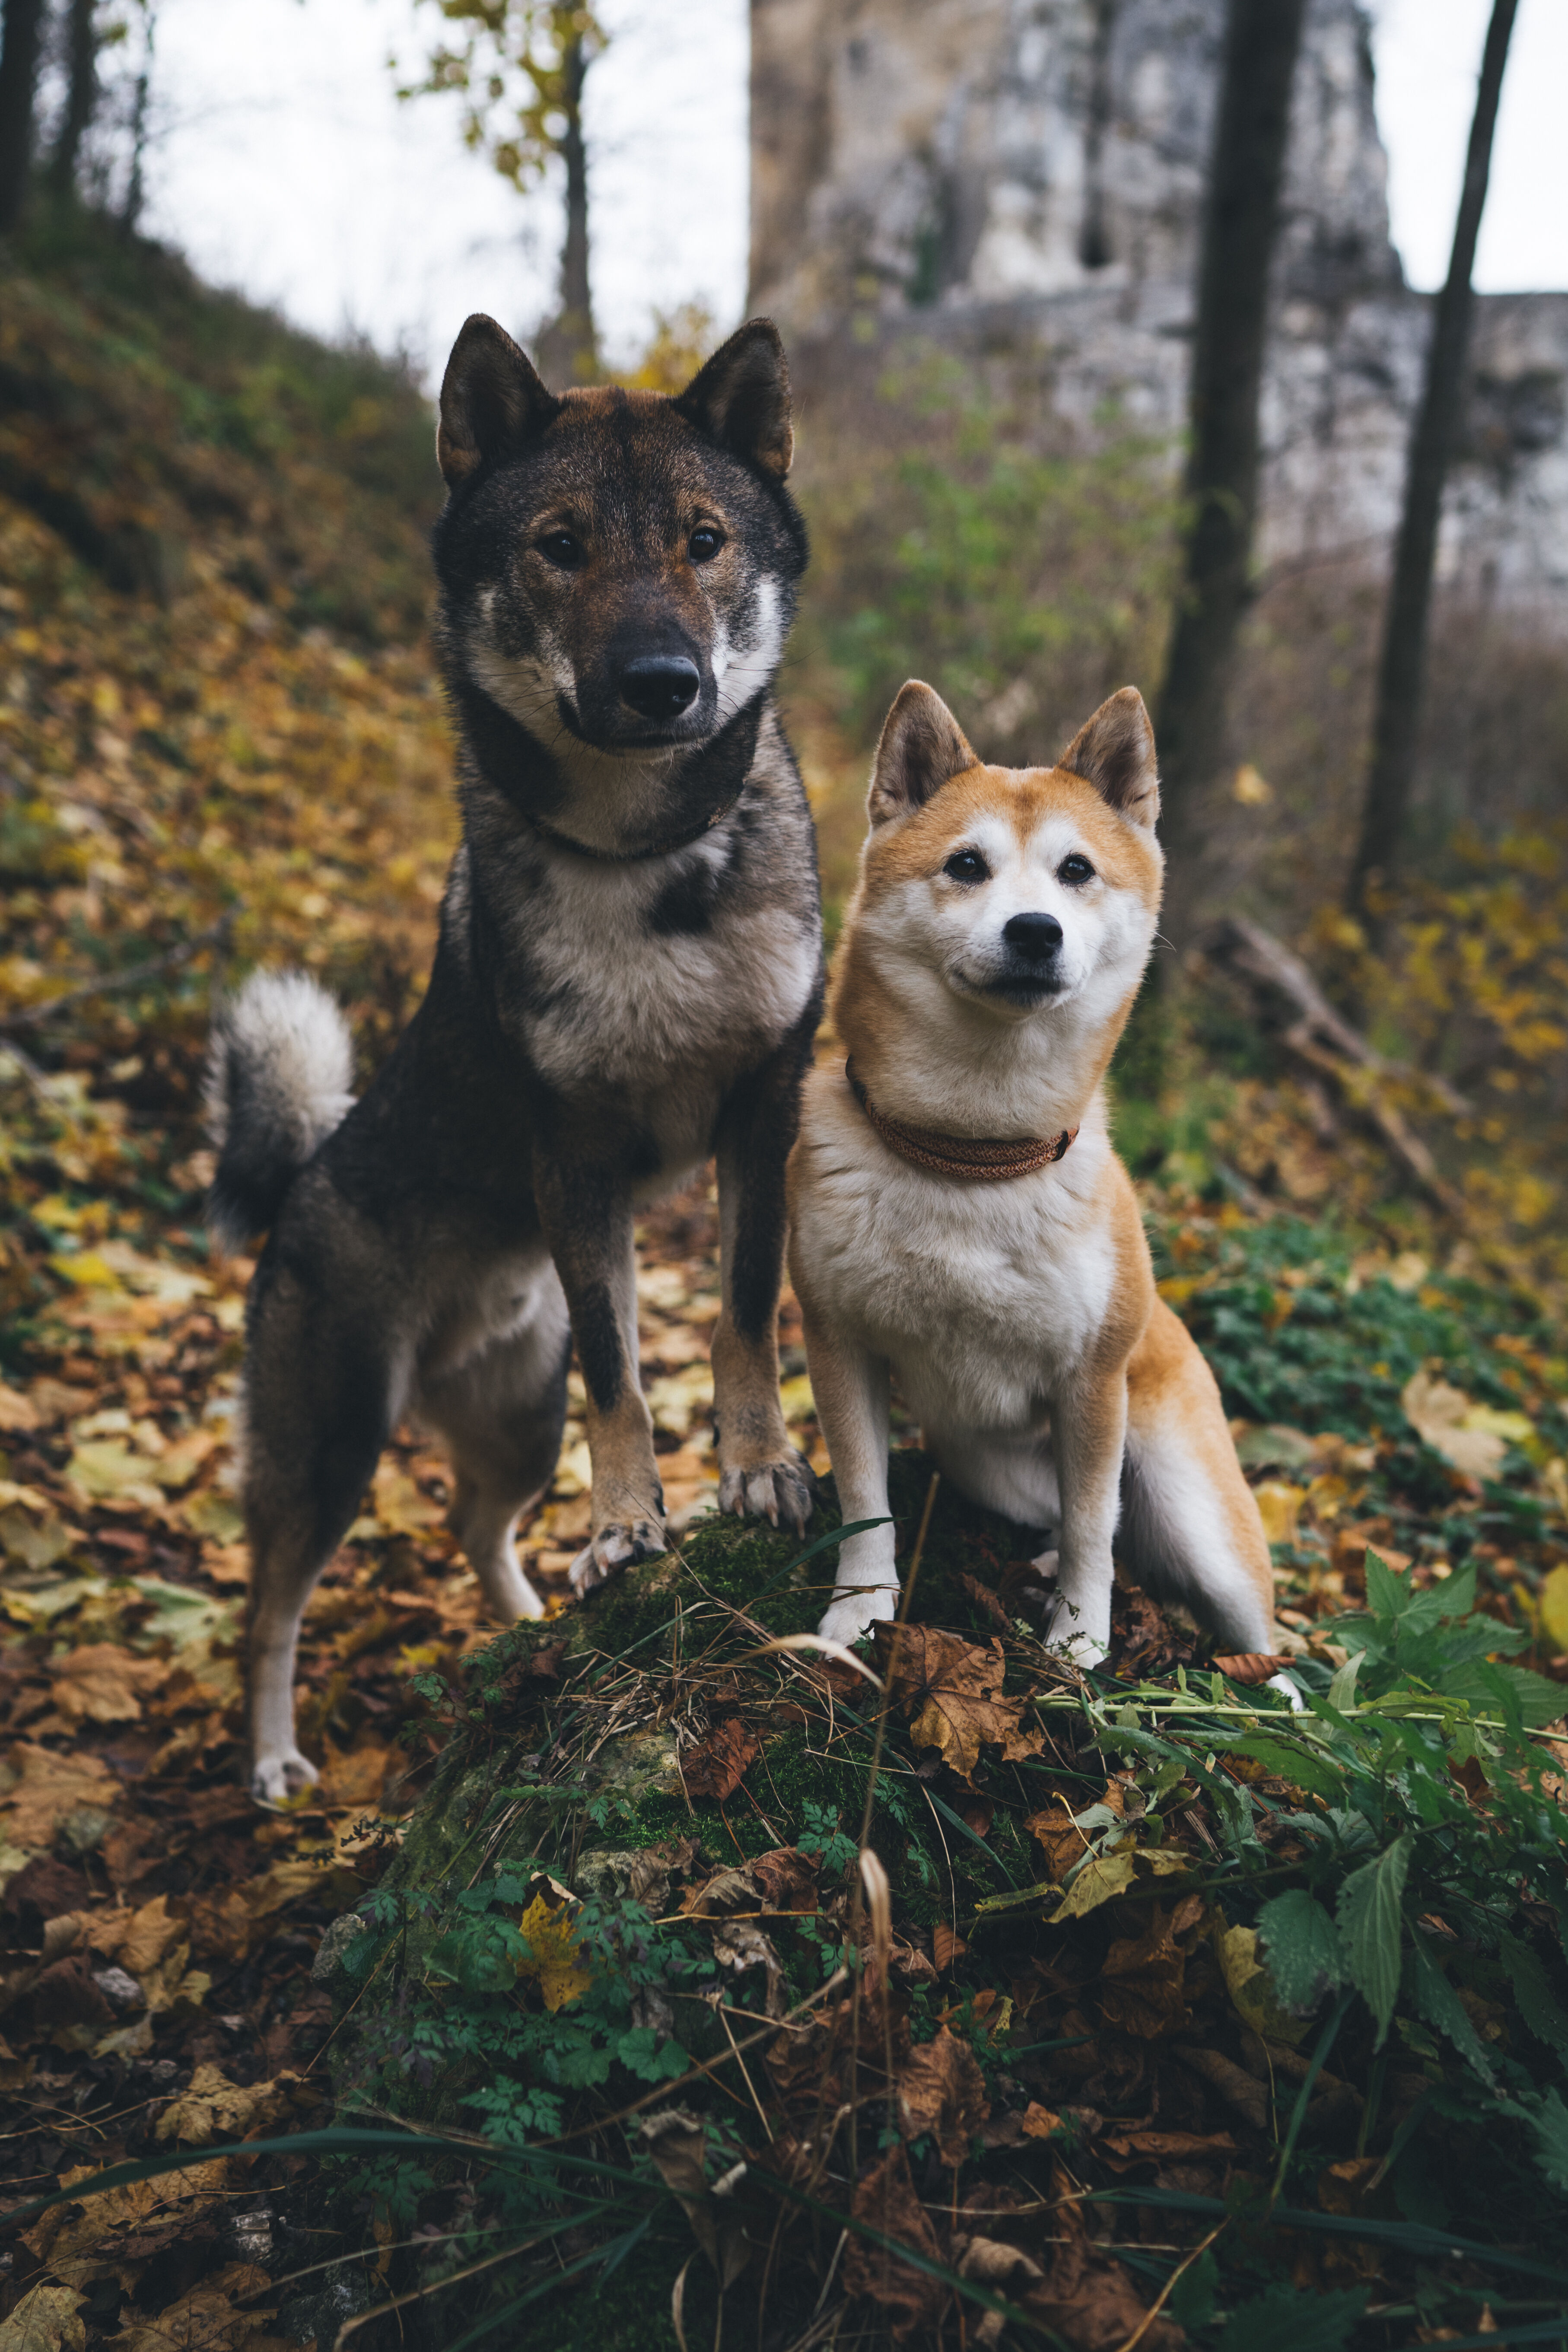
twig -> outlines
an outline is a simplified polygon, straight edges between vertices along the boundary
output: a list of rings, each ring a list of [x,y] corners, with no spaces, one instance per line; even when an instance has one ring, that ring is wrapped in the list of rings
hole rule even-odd
[[[1265,929],[1245,918],[1232,915],[1212,928],[1200,942],[1205,951],[1236,969],[1254,983],[1279,992],[1299,1014],[1280,1041],[1295,1058],[1338,1087],[1348,1107],[1372,1125],[1408,1174],[1447,1216],[1459,1223],[1466,1221],[1465,1202],[1439,1172],[1430,1151],[1397,1109],[1365,1083],[1355,1083],[1358,1075],[1422,1088],[1453,1116],[1471,1116],[1474,1107],[1440,1075],[1417,1070],[1384,1056],[1330,1004],[1304,961]]]
[[[226,943],[236,916],[231,908],[205,930],[158,957],[106,977],[75,986],[44,1002],[11,1014],[0,1025],[0,1034],[43,1025],[72,1004],[93,998],[126,992],[165,971],[182,967],[209,944]]]
[[[1149,2307],[1138,2326],[1120,2348],[1120,2352],[1133,2352],[1148,2328],[1162,2310],[1181,2277],[1208,2249],[1228,2223],[1228,2214],[1187,2255],[1170,2274],[1155,2300]]]

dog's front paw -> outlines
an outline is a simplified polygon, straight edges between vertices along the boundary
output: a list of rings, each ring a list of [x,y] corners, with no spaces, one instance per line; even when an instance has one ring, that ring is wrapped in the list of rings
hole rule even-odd
[[[568,1579],[574,1593],[581,1600],[613,1575],[638,1562],[662,1555],[668,1548],[663,1528],[652,1519],[638,1519],[627,1522],[611,1523],[599,1529],[572,1563]]]
[[[847,1591],[831,1604],[818,1624],[818,1637],[850,1646],[866,1635],[876,1622],[890,1622],[896,1617],[900,1595],[898,1585],[876,1586]]]
[[[767,1518],[775,1528],[782,1523],[797,1535],[805,1534],[816,1505],[817,1481],[804,1455],[793,1452],[784,1458],[749,1468],[722,1468],[719,1499],[721,1511]]]
[[[249,1787],[252,1797],[262,1805],[282,1809],[319,1782],[319,1772],[296,1748],[291,1747],[274,1753],[257,1756],[251,1769]]]

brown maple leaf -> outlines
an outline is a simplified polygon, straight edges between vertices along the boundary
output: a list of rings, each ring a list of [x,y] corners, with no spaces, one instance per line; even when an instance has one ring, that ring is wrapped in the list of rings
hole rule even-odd
[[[970,1781],[984,1746],[999,1746],[1005,1760],[1017,1760],[1041,1752],[1044,1734],[1022,1729],[1023,1700],[1001,1696],[1006,1663],[999,1639],[980,1646],[933,1627],[880,1624],[873,1628],[879,1664],[893,1698],[910,1717],[910,1737],[917,1746],[935,1749],[957,1777]]]
[[[712,1729],[680,1759],[680,1771],[689,1796],[694,1800],[703,1798],[722,1801],[733,1794],[750,1766],[760,1752],[761,1740],[736,1717],[729,1717]]]
[[[1061,1884],[1072,1865],[1089,1851],[1089,1839],[1073,1821],[1071,1805],[1059,1794],[1052,1794],[1046,1806],[1026,1818],[1023,1826],[1041,1849],[1047,1876],[1054,1884]]]

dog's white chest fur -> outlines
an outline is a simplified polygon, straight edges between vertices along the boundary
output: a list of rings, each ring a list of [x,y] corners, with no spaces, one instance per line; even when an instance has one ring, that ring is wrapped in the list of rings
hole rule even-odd
[[[708,1155],[719,1104],[735,1077],[782,1040],[805,1010],[816,977],[817,945],[810,927],[792,909],[771,903],[728,904],[721,889],[708,927],[662,933],[647,918],[669,881],[672,860],[616,867],[553,856],[547,908],[537,898],[514,918],[533,978],[530,1003],[515,1016],[529,1056],[544,1079],[566,1092],[579,1087],[586,1066],[655,1139],[665,1181]],[[680,854],[722,866],[726,845],[717,836]]]
[[[1020,1433],[1047,1426],[1049,1396],[1079,1366],[1104,1324],[1117,1275],[1112,1239],[1098,1200],[1108,1147],[1102,1121],[1086,1127],[1066,1161],[1016,1181],[980,1184],[933,1177],[889,1154],[865,1119],[840,1073],[820,1069],[809,1083],[802,1132],[811,1179],[800,1188],[797,1213],[801,1255],[825,1312],[894,1368],[910,1410],[936,1425]]]

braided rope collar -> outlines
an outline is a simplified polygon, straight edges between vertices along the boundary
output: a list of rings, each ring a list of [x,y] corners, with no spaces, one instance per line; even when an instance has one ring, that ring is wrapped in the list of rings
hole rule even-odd
[[[1061,1160],[1079,1130],[1074,1127],[1053,1137],[1008,1140],[966,1139],[905,1125],[878,1110],[849,1061],[845,1075],[861,1109],[884,1143],[906,1160],[932,1171],[972,1182],[996,1182],[1020,1178]]]

